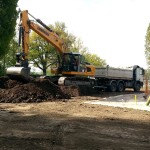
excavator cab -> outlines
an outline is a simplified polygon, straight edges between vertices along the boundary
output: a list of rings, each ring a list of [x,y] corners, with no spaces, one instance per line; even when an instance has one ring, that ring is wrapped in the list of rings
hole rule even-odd
[[[62,58],[62,62],[61,73],[63,75],[81,76],[89,76],[87,75],[93,76],[95,72],[95,67],[89,63],[86,62],[84,56],[80,55],[82,54],[69,52],[68,53],[64,53]]]
[[[77,53],[76,54],[72,53],[64,53],[62,63],[62,71],[66,71],[69,72],[73,71],[78,72],[80,68],[80,57],[81,55]]]

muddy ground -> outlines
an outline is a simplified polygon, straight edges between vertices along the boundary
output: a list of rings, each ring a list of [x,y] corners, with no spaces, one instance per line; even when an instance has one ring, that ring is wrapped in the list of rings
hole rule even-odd
[[[66,150],[113,150],[128,149],[135,150],[146,150],[150,149],[150,112],[123,108],[119,108],[97,105],[85,104],[84,101],[99,100],[105,97],[121,94],[131,94],[134,92],[130,91],[120,93],[98,92],[96,95],[93,90],[88,88],[72,86],[70,87],[60,87],[45,79],[36,80],[26,83],[9,79],[4,77],[5,78],[0,78],[0,150]]]
[[[80,96],[72,98],[66,101],[43,102],[39,103],[0,103],[0,149],[3,150],[51,150],[118,150],[150,150],[150,112],[130,109],[124,108],[117,108],[98,105],[92,105],[83,103],[89,100],[96,100],[111,94],[109,93],[102,93],[96,96]]]

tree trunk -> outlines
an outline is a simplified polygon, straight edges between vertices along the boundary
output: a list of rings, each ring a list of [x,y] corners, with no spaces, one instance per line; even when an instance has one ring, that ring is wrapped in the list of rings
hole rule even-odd
[[[43,68],[43,75],[46,76],[46,68]]]
[[[47,64],[45,60],[44,59],[42,64],[43,66],[43,75],[46,76],[46,72],[47,68],[46,66]]]

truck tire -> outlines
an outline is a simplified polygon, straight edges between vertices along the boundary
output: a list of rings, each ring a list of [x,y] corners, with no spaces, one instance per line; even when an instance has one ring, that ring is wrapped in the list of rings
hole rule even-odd
[[[134,91],[137,92],[139,92],[141,87],[140,83],[135,83],[134,87]]]
[[[125,87],[123,82],[119,82],[117,88],[118,93],[119,92],[123,92],[125,89]]]
[[[110,84],[109,89],[109,91],[114,92],[118,91],[117,90],[117,82],[116,81],[112,81]]]

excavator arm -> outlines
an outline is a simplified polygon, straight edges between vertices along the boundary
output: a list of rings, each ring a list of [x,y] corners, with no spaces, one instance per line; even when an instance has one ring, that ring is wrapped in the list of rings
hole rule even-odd
[[[64,53],[64,44],[62,40],[57,34],[41,21],[42,20],[37,19],[30,14],[29,14],[27,10],[23,11],[22,11],[20,15],[21,21],[22,22],[21,25],[23,29],[23,37],[24,39],[22,40],[23,44],[22,47],[23,45],[23,51],[28,57],[29,49],[29,37],[30,29],[31,29],[46,40],[47,42],[52,44],[58,51],[61,55]],[[32,20],[29,19],[29,15],[36,20]],[[37,22],[36,24],[35,21]]]
[[[28,63],[29,47],[29,36],[30,30],[32,30],[42,37],[49,43],[50,43],[55,47],[59,54],[61,59],[61,61],[58,68],[54,69],[51,70],[52,73],[56,75],[60,74],[63,76],[71,76],[69,77],[76,76],[80,76],[85,77],[94,76],[95,72],[95,67],[82,61],[82,57],[79,53],[65,52],[64,44],[62,39],[51,29],[40,20],[31,15],[27,10],[20,12],[20,21],[19,40],[19,45],[21,44],[22,47],[22,51],[16,54],[16,65],[7,69],[6,74],[12,78],[18,79],[21,78],[28,80],[30,77],[30,68]],[[30,16],[35,20],[30,20],[29,17]],[[65,79],[64,77],[63,80]]]
[[[29,77],[30,69],[28,66],[29,45],[29,36],[30,30],[32,30],[42,37],[49,43],[50,43],[56,48],[60,55],[63,55],[64,51],[64,45],[63,41],[57,34],[41,21],[42,20],[37,19],[27,12],[29,11],[25,10],[20,13],[20,19],[19,42],[19,46],[22,42],[22,51],[16,54],[16,59],[17,61],[15,67],[12,67],[8,68],[6,72],[8,76],[13,77],[11,78],[16,77],[18,78],[18,76],[21,78],[28,79]],[[34,18],[34,20],[30,20],[29,18],[29,14],[32,18]]]

